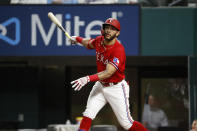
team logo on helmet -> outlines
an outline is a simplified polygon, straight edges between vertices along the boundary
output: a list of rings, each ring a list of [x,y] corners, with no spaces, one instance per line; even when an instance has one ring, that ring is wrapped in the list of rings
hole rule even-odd
[[[109,22],[112,23],[112,19],[110,17]]]

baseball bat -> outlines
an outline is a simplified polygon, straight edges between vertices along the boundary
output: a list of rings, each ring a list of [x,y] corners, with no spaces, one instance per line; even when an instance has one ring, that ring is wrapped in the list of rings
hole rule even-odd
[[[62,26],[59,20],[58,20],[51,11],[50,13],[49,11],[48,16],[52,22],[56,24],[64,33],[69,39],[72,39],[70,35],[68,33]]]

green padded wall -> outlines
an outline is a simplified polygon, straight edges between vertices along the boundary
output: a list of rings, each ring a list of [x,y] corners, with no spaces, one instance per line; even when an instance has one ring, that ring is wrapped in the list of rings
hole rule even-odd
[[[141,17],[141,55],[146,56],[186,56],[194,54],[194,47],[195,39],[194,39],[196,34],[195,29],[196,9],[192,8],[142,8]]]
[[[190,94],[190,126],[192,122],[195,119],[197,119],[197,57],[191,56],[193,57],[189,57],[189,82],[190,86],[189,90]]]

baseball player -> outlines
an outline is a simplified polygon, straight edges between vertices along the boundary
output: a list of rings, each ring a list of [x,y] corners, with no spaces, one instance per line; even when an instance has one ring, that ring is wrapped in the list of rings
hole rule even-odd
[[[141,123],[134,121],[130,114],[129,105],[129,86],[125,80],[125,73],[124,75],[126,58],[125,51],[123,46],[117,39],[120,33],[120,24],[118,20],[112,18],[108,18],[102,26],[101,33],[102,35],[97,37],[94,39],[84,38],[77,36],[72,36],[71,44],[81,43],[84,46],[89,49],[96,49],[96,57],[97,71],[98,73],[80,78],[71,82],[72,86],[74,90],[78,91],[89,82],[96,82],[91,91],[88,99],[86,108],[83,114],[83,118],[80,124],[79,131],[89,131],[91,124],[92,120],[96,117],[97,113],[103,108],[105,104],[109,103],[113,110],[119,122],[123,128],[129,131],[147,131]]]

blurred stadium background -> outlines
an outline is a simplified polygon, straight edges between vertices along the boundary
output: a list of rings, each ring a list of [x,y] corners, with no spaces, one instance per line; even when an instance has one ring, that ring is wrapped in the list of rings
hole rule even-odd
[[[135,120],[142,121],[142,114],[147,93],[155,93],[160,102],[159,106],[164,110],[168,118],[169,126],[177,129],[186,131],[190,130],[192,121],[197,118],[197,23],[197,0],[111,0],[107,1],[97,0],[7,0],[0,0],[0,6],[1,13],[0,18],[0,130],[20,130],[29,129],[36,130],[41,129],[46,130],[51,125],[65,124],[69,120],[72,124],[76,124],[76,117],[80,117],[85,108],[87,99],[93,83],[88,85],[79,92],[74,92],[71,87],[70,81],[85,75],[95,73],[96,71],[95,57],[91,51],[90,55],[83,52],[87,52],[79,47],[69,47],[68,42],[64,36],[60,37],[61,32],[52,27],[50,22],[47,16],[47,12],[53,11],[57,14],[61,14],[65,9],[80,15],[75,21],[71,20],[70,15],[65,14],[65,27],[70,30],[71,36],[77,30],[80,36],[87,36],[88,34],[83,26],[92,20],[104,20],[109,17],[118,17],[123,28],[120,36],[120,40],[126,43],[127,53],[127,65],[126,75],[131,87],[130,98],[131,114]],[[107,105],[101,111],[93,122],[93,125],[115,125],[119,131],[123,131],[115,117],[111,108]],[[34,36],[34,28],[32,23],[34,23],[38,33]],[[91,29],[97,31],[97,36],[100,26]],[[112,14],[118,10],[122,11],[123,13]],[[86,8],[90,8],[90,15],[86,16],[88,12]],[[110,13],[102,16],[105,11]],[[93,31],[89,36],[95,36]],[[134,49],[129,45],[134,43]],[[45,36],[43,34],[42,28],[44,28]],[[95,16],[94,11],[99,14]],[[132,8],[136,8],[134,13]],[[78,27],[73,26],[78,23]],[[50,39],[50,29],[52,30]],[[103,7],[110,8],[105,10]],[[66,45],[62,45],[65,41]],[[13,22],[15,25],[8,22]],[[35,45],[42,45],[37,47]],[[39,20],[42,22],[40,25]],[[18,28],[17,23],[20,25]],[[38,20],[37,16],[40,16]]]

